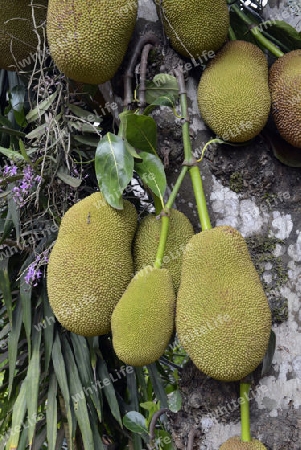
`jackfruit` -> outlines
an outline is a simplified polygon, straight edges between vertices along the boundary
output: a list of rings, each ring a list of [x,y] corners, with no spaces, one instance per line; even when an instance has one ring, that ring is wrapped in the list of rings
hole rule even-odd
[[[47,287],[50,304],[56,317],[63,327],[77,334],[87,336],[93,336],[105,334],[110,331],[111,315],[115,306],[121,297],[131,279],[133,272],[133,263],[131,253],[131,246],[137,223],[137,215],[134,207],[129,201],[124,201],[124,210],[117,210],[108,205],[100,192],[96,192],[80,201],[69,209],[63,217],[56,242],[50,255],[47,274]]]
[[[167,269],[160,269],[150,266],[146,266],[135,275],[122,297],[115,308],[112,315],[112,328],[113,346],[117,355],[124,363],[135,366],[141,366],[153,363],[163,354],[171,338],[174,327],[174,314],[176,297],[173,288],[171,276]]]
[[[43,51],[44,40],[43,37],[44,35],[43,30],[46,19],[48,0],[39,0],[38,2],[25,0],[0,0],[0,8],[1,12],[0,21],[0,68],[8,70],[24,70],[35,62],[38,43],[38,34],[42,44],[41,46]],[[36,29],[33,20],[33,13],[35,18]]]
[[[219,226],[212,229],[202,231],[192,237],[187,245],[183,259],[181,281],[177,299],[176,322],[176,328],[180,342],[196,366],[207,375],[215,379],[223,381],[235,381],[241,379],[253,371],[262,360],[267,349],[271,326],[271,314],[267,300],[258,275],[252,262],[244,239],[238,231],[230,226]]]
[[[220,450],[267,450],[267,448],[259,441],[253,438],[251,442],[242,442],[240,438],[241,437],[236,436],[229,439],[224,443],[221,445]]]
[[[199,109],[204,122],[223,140],[237,143],[247,141],[258,135],[267,122],[271,105],[271,100],[268,83],[268,65],[264,53],[256,46],[246,41],[229,41],[208,65],[204,71],[199,83],[197,95]]]
[[[225,0],[192,0],[188,1],[174,0],[156,0],[158,15],[162,18],[165,32],[170,39],[172,45],[177,52],[186,57],[195,58],[201,57],[202,62],[206,61],[214,55],[214,52],[220,48],[226,40],[229,27],[229,11]]]
[[[112,0],[108,1],[102,0],[92,0],[88,2],[80,0],[49,0],[46,31],[50,49],[50,53],[55,63],[62,72],[73,80],[90,84],[101,84],[109,80],[114,76],[124,57],[135,25],[138,5],[138,0]]]
[[[272,99],[272,115],[280,135],[288,142],[295,147],[301,148],[301,49],[290,52],[279,58],[271,67],[269,73],[269,83]]]
[[[186,244],[194,234],[193,228],[188,218],[183,213],[171,208],[169,222],[169,231],[162,263],[161,267],[169,270],[172,277],[174,288],[177,293],[180,283],[182,259]],[[145,266],[154,264],[160,239],[161,223],[154,215],[148,215],[140,222],[134,239],[133,248],[133,252],[135,271],[137,272]]]

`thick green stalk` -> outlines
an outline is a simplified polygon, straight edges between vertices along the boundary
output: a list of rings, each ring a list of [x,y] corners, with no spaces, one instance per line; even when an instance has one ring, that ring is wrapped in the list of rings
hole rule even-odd
[[[264,36],[263,36],[258,28],[248,16],[236,5],[232,5],[231,8],[241,19],[243,21],[248,25],[250,26],[250,31],[256,40],[263,46],[271,53],[278,58],[284,55],[284,53],[276,46]]]
[[[187,98],[183,73],[177,70],[175,70],[180,90],[181,114],[183,118],[182,132],[184,149],[184,155],[185,159],[184,164],[188,165],[195,198],[197,207],[198,214],[201,224],[202,230],[210,229],[211,225],[204,192],[201,175],[195,159],[192,153],[192,149],[189,132],[189,119],[187,103]]]
[[[240,400],[241,400],[240,404],[241,426],[241,441],[244,442],[251,442],[252,438],[251,439],[250,422],[250,415],[249,398],[248,396],[250,387],[250,383],[240,382]]]

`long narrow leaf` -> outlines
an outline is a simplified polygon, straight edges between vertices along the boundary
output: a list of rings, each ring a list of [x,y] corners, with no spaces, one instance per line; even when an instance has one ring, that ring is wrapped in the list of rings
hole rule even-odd
[[[54,339],[52,350],[52,358],[54,370],[57,378],[58,383],[64,399],[65,404],[66,416],[67,417],[70,436],[73,437],[75,431],[73,428],[73,419],[70,406],[70,397],[69,386],[67,378],[65,363],[62,353],[60,339],[58,333],[57,333]]]
[[[138,394],[136,376],[135,371],[132,372],[128,373],[127,374],[127,385],[130,398],[130,408],[131,410],[139,412],[139,398]],[[132,433],[133,446],[135,450],[142,450],[142,440],[140,436],[136,433]]]
[[[86,339],[82,336],[77,335],[73,333],[70,333],[71,339],[74,349],[74,354],[80,377],[83,387],[89,387],[88,392],[90,397],[97,412],[98,418],[101,423],[102,418],[101,407],[100,401],[98,395],[98,387],[94,380],[93,373],[90,360],[90,353],[88,345]]]
[[[36,420],[33,419],[37,416],[38,404],[39,383],[40,379],[40,355],[41,333],[34,328],[32,338],[33,342],[32,355],[31,359],[29,363],[28,370],[26,378],[27,382],[27,393],[26,393],[28,412],[28,423],[29,421],[28,435],[29,445],[32,445],[32,443],[36,427]],[[39,320],[38,316],[36,320]]]
[[[9,321],[12,325],[12,298],[10,284],[8,273],[8,263],[9,259],[7,258],[1,261],[0,262],[0,291],[2,292],[4,301],[9,319]]]
[[[44,315],[44,325],[43,329],[44,333],[44,341],[45,363],[45,372],[48,372],[51,355],[53,343],[54,335],[54,326],[55,320],[53,312],[49,304],[48,296],[47,295],[46,288],[44,285],[43,290],[41,295],[42,299]]]
[[[49,450],[55,450],[57,438],[57,380],[54,373],[52,372],[49,379],[49,386],[47,400],[46,418],[47,428],[47,441]]]
[[[116,398],[115,389],[112,383],[114,382],[114,378],[115,377],[111,378],[105,361],[103,360],[99,360],[98,365],[98,372],[102,386],[112,414],[122,427],[122,419],[120,413],[119,406]]]
[[[8,442],[6,446],[7,450],[16,450],[17,448],[20,436],[20,433],[23,427],[23,422],[26,410],[26,390],[27,388],[26,381],[24,381],[21,386],[18,396],[14,405],[12,417],[11,435]]]
[[[164,408],[168,408],[168,399],[166,393],[165,393],[163,384],[160,375],[157,370],[156,363],[154,363],[147,366],[147,367],[154,391],[157,398],[160,402],[161,407]]]
[[[62,340],[63,346],[64,356],[66,363],[67,370],[71,396],[74,406],[74,411],[77,418],[82,437],[83,443],[85,449],[93,449],[93,436],[90,424],[90,420],[87,407],[85,392],[81,383],[79,376],[77,367],[75,363],[74,356],[70,346],[66,339]]]
[[[10,331],[8,342],[9,366],[9,381],[8,392],[9,396],[11,395],[16,366],[17,355],[19,338],[22,324],[22,306],[21,302],[17,302],[16,308],[13,313],[12,326],[11,333]]]
[[[31,354],[31,334],[32,318],[31,303],[32,287],[28,284],[26,283],[24,278],[24,274],[23,274],[20,279],[20,298],[22,305],[23,317],[23,321],[27,339],[29,357]]]

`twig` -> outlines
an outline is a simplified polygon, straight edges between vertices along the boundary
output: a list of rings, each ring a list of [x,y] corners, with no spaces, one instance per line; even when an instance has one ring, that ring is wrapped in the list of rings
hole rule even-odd
[[[149,44],[148,44],[144,46],[141,57],[140,68],[140,79],[139,96],[139,100],[140,114],[144,114],[143,113],[146,103],[145,96],[146,86],[145,88],[146,76],[146,72],[148,60],[148,56],[150,51],[153,47],[153,45]]]
[[[151,33],[147,33],[140,39],[131,58],[129,65],[125,73],[124,78],[124,109],[128,108],[132,101],[132,96],[131,81],[133,77],[133,71],[137,60],[144,46],[148,44],[154,45],[154,46],[159,44],[159,40],[155,35]]]
[[[151,441],[155,439],[155,429],[156,423],[159,417],[165,413],[171,411],[167,408],[162,408],[154,414],[152,418],[150,423],[149,436]]]
[[[193,450],[194,441],[195,437],[199,437],[202,431],[196,428],[192,428],[189,433],[188,438],[187,450]]]

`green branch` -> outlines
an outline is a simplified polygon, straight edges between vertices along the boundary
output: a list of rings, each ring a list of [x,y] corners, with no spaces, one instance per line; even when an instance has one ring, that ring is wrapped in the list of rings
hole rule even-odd
[[[250,27],[250,31],[256,40],[271,53],[278,58],[284,55],[284,53],[276,46],[264,36],[261,33],[256,24],[254,24],[252,20],[236,5],[232,5],[231,7],[232,11],[236,13],[241,19],[244,23],[245,23]]]

